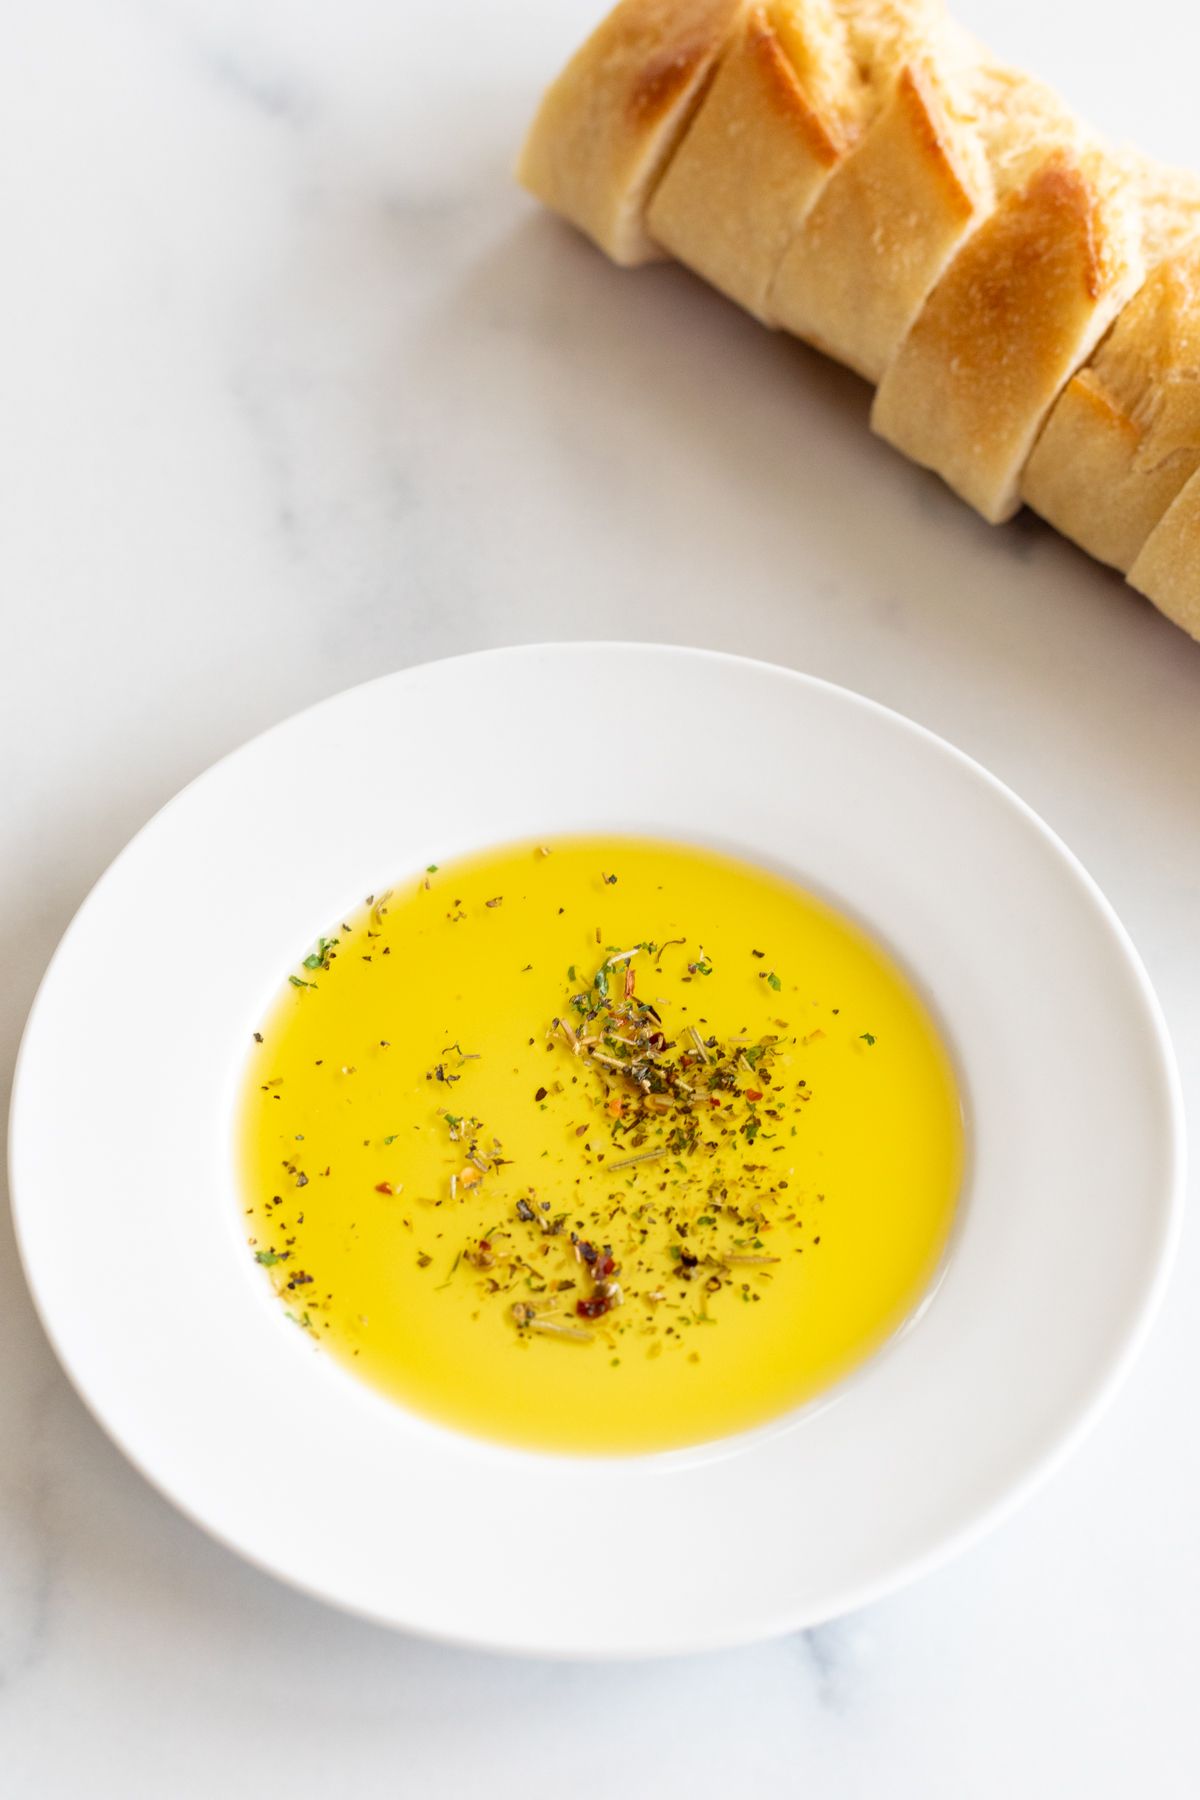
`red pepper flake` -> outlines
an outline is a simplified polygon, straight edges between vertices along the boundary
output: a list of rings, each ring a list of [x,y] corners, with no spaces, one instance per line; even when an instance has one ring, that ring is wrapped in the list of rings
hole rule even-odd
[[[375,1191],[382,1194],[391,1196],[394,1192],[394,1189],[391,1183],[387,1181],[383,1181],[375,1185]]]
[[[577,1300],[575,1310],[579,1316],[588,1319],[595,1319],[601,1317],[609,1311],[614,1304],[613,1298],[605,1293],[597,1293]]]
[[[757,1090],[746,1090],[745,1097],[748,1101],[753,1103],[761,1101],[764,1097],[762,1092]]]

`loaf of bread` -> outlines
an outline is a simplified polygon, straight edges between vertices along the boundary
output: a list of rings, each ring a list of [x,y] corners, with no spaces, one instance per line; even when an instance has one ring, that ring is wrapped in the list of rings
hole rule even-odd
[[[528,188],[623,264],[674,256],[765,322],[801,336],[877,384],[871,426],[912,459],[932,469],[990,521],[1004,521],[1025,501],[1086,550],[1119,569],[1168,616],[1200,638],[1200,180],[1107,145],[1042,84],[1000,63],[944,14],[943,0],[622,0],[548,91],[528,136],[518,173]]]

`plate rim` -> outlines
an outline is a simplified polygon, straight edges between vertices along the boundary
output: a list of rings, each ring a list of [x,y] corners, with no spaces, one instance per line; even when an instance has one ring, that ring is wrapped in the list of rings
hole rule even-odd
[[[20,1265],[39,1322],[62,1370],[92,1418],[149,1485],[189,1521],[251,1566],[312,1599],[370,1623],[445,1645],[536,1660],[634,1661],[735,1647],[783,1635],[870,1605],[949,1562],[1006,1520],[1057,1472],[1094,1428],[1126,1379],[1153,1325],[1171,1274],[1183,1222],[1186,1176],[1186,1114],[1180,1075],[1165,1015],[1138,950],[1111,902],[1068,843],[1023,798],[983,764],[935,731],[867,694],[788,665],[699,646],[635,640],[590,638],[506,644],[407,664],[326,695],[252,734],[203,768],[152,813],[105,866],[79,903],[44,969],[23,1028],[15,1061],[8,1114],[7,1155],[11,1212]],[[19,1163],[22,1105],[34,1029],[63,952],[84,923],[95,898],[146,834],[196,789],[253,746],[381,684],[417,679],[428,670],[540,656],[586,656],[597,651],[744,667],[790,681],[876,715],[944,757],[1010,807],[1063,863],[1099,916],[1134,980],[1147,1025],[1170,1130],[1164,1153],[1162,1212],[1150,1250],[1150,1275],[1106,1362],[1098,1364],[1072,1422],[971,1517],[924,1551],[900,1560],[885,1574],[845,1588],[836,1610],[783,1604],[769,1625],[760,1614],[741,1628],[724,1623],[707,1633],[662,1634],[626,1648],[549,1647],[542,1643],[460,1633],[350,1600],[247,1545],[211,1521],[153,1471],[104,1414],[102,1400],[93,1396],[87,1372],[77,1367],[44,1303],[27,1236]]]

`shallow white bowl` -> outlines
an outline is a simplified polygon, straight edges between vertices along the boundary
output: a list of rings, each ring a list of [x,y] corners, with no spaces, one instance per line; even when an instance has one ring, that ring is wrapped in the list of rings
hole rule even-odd
[[[1121,925],[1079,864],[1025,806],[981,768],[920,728],[857,696],[785,670],[719,655],[643,646],[571,645],[487,653],[401,672],[332,699],[271,731],[210,770],[163,810],[119,857],[76,916],[45,977],[22,1046],[13,1102],[11,1168],[21,1255],[48,1334],[83,1398],[139,1468],[192,1518],[261,1567],[344,1608],[442,1638],[533,1653],[635,1656],[733,1644],[819,1621],[877,1596],[961,1548],[1029,1491],[1093,1420],[1138,1348],[1163,1283],[1182,1202],[1182,1113],[1173,1061],[1155,996]],[[970,1170],[947,1274],[919,1320],[826,1404],[742,1438],[687,1453],[606,1461],[538,1456],[469,1440],[412,1417],[335,1366],[287,1321],[247,1254],[234,1184],[231,1113],[251,1029],[297,956],[339,911],[400,875],[492,842],[581,830],[649,833],[714,844],[783,869],[861,919],[912,973],[941,1021],[958,1063],[969,1119]]]

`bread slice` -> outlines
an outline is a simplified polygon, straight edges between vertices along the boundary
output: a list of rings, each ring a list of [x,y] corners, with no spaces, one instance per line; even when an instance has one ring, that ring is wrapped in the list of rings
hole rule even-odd
[[[773,271],[791,234],[853,137],[861,82],[846,48],[831,0],[784,0],[779,4],[752,4],[715,80],[656,191],[648,213],[648,231],[663,248],[761,319]]]
[[[1175,623],[1200,640],[1200,469],[1187,481],[1147,539],[1128,573],[1129,582]]]
[[[1100,145],[1077,150],[1066,146],[1053,151],[968,239],[929,298],[880,384],[872,414],[872,427],[914,460],[937,471],[959,494],[992,522],[1001,522],[1018,510],[1022,472],[1044,419],[1065,383],[1088,356],[1139,282],[1144,271],[1135,201],[1111,157]]]
[[[1197,241],[1185,252],[1169,257],[1155,268],[1090,361],[1069,383],[1050,415],[1024,472],[1022,497],[1048,521],[1098,559],[1128,572],[1152,531],[1200,463],[1200,227],[1188,179],[1181,197],[1176,230]]]
[[[941,0],[756,0],[654,197],[648,217],[649,233],[667,250],[762,320],[771,322],[767,297],[783,254],[831,176],[878,107],[895,59],[941,14]]]
[[[645,230],[645,211],[653,189],[701,99],[744,8],[744,0],[621,0],[547,90],[527,137],[518,164],[517,177],[531,193],[584,231],[618,264],[635,265],[664,255]]]
[[[783,256],[767,301],[773,321],[839,359],[873,382],[878,382],[931,289],[994,194],[992,175],[971,111],[969,84],[971,40],[948,26],[935,34],[920,54],[903,64],[873,124],[833,174]]]

